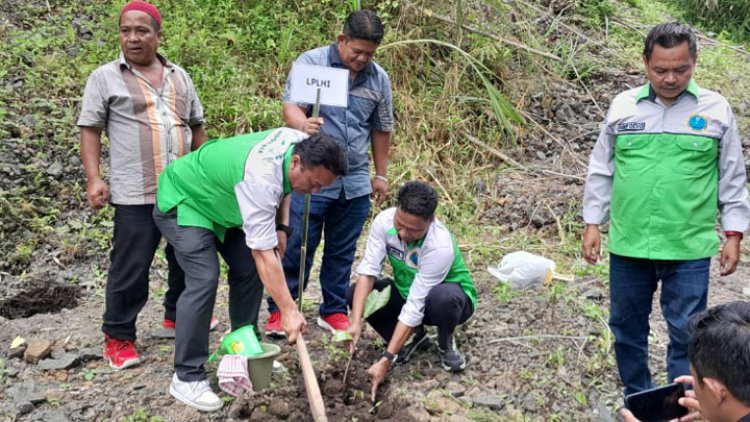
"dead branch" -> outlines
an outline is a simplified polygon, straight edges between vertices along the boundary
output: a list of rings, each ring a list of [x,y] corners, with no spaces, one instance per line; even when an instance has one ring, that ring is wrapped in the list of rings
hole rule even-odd
[[[527,52],[561,62],[563,61],[560,57],[550,53],[533,48],[519,42],[505,39],[491,33],[483,31],[465,24],[461,24],[460,27],[461,28],[478,35],[484,36],[500,43],[523,50]],[[420,12],[424,15],[435,19],[458,27],[459,25],[456,21],[448,17],[437,14],[428,9],[417,6],[412,3],[407,1],[405,4]]]
[[[499,158],[510,165],[518,168],[525,171],[529,171],[529,169],[511,158],[497,149],[491,146],[480,140],[471,134],[467,131],[463,131],[464,136],[471,142],[483,148],[493,155]]]
[[[506,337],[490,340],[485,344],[494,344],[507,341],[512,342],[512,341],[525,340],[552,339],[558,339],[581,340],[585,340],[589,337],[585,336],[575,336],[561,335],[543,334],[538,335],[521,336],[513,337]]]

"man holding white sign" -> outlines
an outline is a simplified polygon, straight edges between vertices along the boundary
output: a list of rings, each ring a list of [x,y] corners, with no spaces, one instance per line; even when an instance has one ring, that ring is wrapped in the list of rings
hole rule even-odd
[[[324,235],[325,243],[320,278],[324,301],[320,308],[319,325],[330,330],[346,330],[350,327],[347,315],[346,296],[357,241],[369,213],[370,203],[368,196],[372,195],[379,207],[387,193],[386,173],[390,140],[393,127],[392,97],[389,77],[383,69],[372,60],[384,34],[382,23],[374,12],[367,10],[358,10],[349,15],[335,43],[303,53],[295,62],[295,69],[288,79],[284,97],[283,115],[287,125],[311,135],[320,132],[333,137],[346,145],[349,173],[311,198],[308,232],[305,281],[306,285],[316,249]],[[295,230],[290,239],[283,263],[287,284],[293,297],[298,295],[300,260],[301,230]],[[267,335],[283,336],[280,313],[274,301],[269,297],[269,319],[264,329]],[[303,195],[292,194],[290,226],[302,227]],[[311,117],[314,100],[309,96],[321,89],[321,104],[318,117]],[[375,172],[374,178],[370,178],[368,153],[371,146]],[[337,101],[336,89],[346,87],[345,101]],[[328,67],[331,72],[310,71],[306,66]]]

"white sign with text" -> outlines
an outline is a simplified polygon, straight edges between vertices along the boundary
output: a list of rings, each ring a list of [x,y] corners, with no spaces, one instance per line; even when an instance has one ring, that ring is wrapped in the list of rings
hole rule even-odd
[[[294,63],[291,72],[291,101],[299,103],[314,104],[316,100],[317,91],[320,87],[320,104],[337,107],[347,107],[348,103],[348,77],[349,73],[348,69],[341,69],[304,64]]]

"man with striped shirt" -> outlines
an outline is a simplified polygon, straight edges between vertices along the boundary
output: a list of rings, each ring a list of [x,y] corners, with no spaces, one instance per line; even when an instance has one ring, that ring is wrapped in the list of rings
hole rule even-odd
[[[105,297],[105,309],[102,328],[106,338],[104,355],[113,369],[123,369],[140,363],[140,358],[134,344],[136,337],[135,319],[148,299],[148,276],[151,263],[161,235],[152,218],[158,176],[170,162],[200,146],[205,140],[203,109],[189,75],[184,70],[156,53],[162,38],[160,11],[154,6],[143,1],[132,1],[122,9],[119,19],[119,37],[121,52],[119,59],[99,67],[89,77],[84,93],[81,113],[77,124],[81,130],[81,156],[87,179],[87,203],[95,211],[110,203],[115,207],[114,234]],[[165,298],[166,320],[175,321],[176,300],[184,288],[184,275],[175,259],[170,245],[165,249],[169,268],[169,289]],[[105,130],[110,142],[109,186],[103,179],[100,169],[101,130]]]

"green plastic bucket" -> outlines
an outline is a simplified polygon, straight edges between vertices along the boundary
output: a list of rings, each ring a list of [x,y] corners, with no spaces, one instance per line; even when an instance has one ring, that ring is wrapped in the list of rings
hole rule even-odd
[[[276,356],[280,353],[281,349],[278,345],[269,343],[260,343],[263,351],[262,354],[251,356],[248,357],[248,367],[249,377],[252,383],[254,391],[259,391],[268,387],[270,383],[273,369],[273,363]]]
[[[223,339],[219,348],[208,358],[213,363],[217,357],[227,354],[249,357],[265,354],[265,351],[258,340],[255,334],[253,325],[246,325],[226,335]]]

